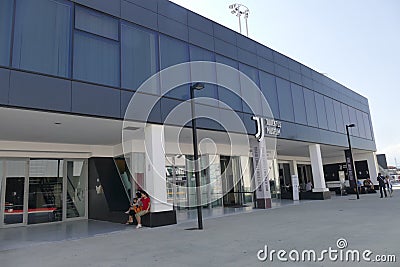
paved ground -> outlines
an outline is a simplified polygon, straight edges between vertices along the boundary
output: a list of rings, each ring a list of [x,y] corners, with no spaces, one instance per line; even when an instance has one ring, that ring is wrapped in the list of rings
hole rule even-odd
[[[153,229],[138,229],[131,228],[109,233],[100,233],[95,236],[71,240],[51,242],[0,251],[0,267],[13,266],[284,266],[288,265],[297,266],[400,266],[400,189],[392,198],[380,199],[378,195],[361,195],[361,200],[353,200],[355,196],[346,196],[325,201],[316,201],[269,210],[263,210],[204,220],[205,231],[189,231],[184,229],[195,226],[193,222],[183,223],[178,225]],[[397,263],[362,263],[330,262],[327,255],[325,262],[311,263],[280,263],[275,256],[273,263],[268,260],[263,263],[257,259],[257,252],[266,245],[270,249],[290,251],[295,248],[299,251],[313,249],[319,254],[323,249],[337,249],[336,242],[340,238],[345,238],[349,246],[342,251],[357,249],[363,251],[367,249],[373,252],[371,258],[378,254],[396,255]]]

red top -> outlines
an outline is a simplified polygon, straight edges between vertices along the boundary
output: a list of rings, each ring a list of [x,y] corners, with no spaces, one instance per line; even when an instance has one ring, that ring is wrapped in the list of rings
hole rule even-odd
[[[149,208],[150,202],[150,198],[148,197],[146,198],[141,198],[141,201],[143,205],[142,210],[147,210]]]

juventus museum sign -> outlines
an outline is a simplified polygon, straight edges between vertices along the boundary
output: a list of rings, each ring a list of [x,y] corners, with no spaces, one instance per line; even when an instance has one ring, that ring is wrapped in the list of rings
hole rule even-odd
[[[268,119],[255,116],[251,117],[256,123],[257,131],[255,135],[255,139],[252,139],[251,144],[252,152],[253,156],[254,176],[256,187],[256,202],[257,208],[271,208],[271,195],[269,181],[269,176],[272,169],[273,160],[275,155],[275,146],[271,149],[267,149],[267,143],[265,139],[265,135],[272,137],[276,137],[280,135],[281,127],[281,122],[272,119]]]

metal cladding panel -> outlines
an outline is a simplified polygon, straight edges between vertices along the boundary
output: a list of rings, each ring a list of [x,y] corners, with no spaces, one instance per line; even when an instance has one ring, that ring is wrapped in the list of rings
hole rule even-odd
[[[158,23],[159,27],[158,27],[160,32],[176,38],[187,42],[188,40],[188,26],[184,24],[180,23],[176,21],[163,16],[162,15],[158,15]]]
[[[10,81],[9,76],[10,78],[10,70],[0,68],[0,104],[7,104],[8,102],[9,95]]]
[[[237,40],[236,33],[233,31],[219,24],[215,23],[213,23],[213,25],[214,37],[215,37],[231,44],[235,45],[237,44]]]
[[[189,43],[196,45],[209,50],[212,51],[214,51],[214,39],[212,36],[197,30],[190,27],[189,28]]]
[[[121,2],[121,18],[129,21],[143,26],[154,30],[157,30],[157,13],[153,12],[149,10],[133,4],[130,2],[123,0]]]
[[[107,117],[120,118],[121,113],[120,106],[120,90],[101,86],[88,84],[77,82],[72,82],[72,112],[77,113],[92,115],[102,116]]]
[[[60,111],[71,112],[71,81],[63,79],[17,71],[11,71],[10,82],[9,104],[15,106],[34,108],[39,109]]]
[[[73,2],[95,9],[114,16],[119,17],[121,13],[121,9],[120,0],[111,0],[113,1],[107,0],[95,0],[97,1],[89,0],[73,0]]]
[[[237,59],[237,48],[236,46],[221,40],[215,38],[214,40],[215,42],[215,52],[228,57],[235,59]]]
[[[168,1],[160,1],[158,4],[158,14],[159,14],[177,21],[183,24],[187,25],[188,21],[188,10],[178,5]],[[144,1],[149,1],[147,0],[141,0]]]
[[[202,16],[197,14],[190,11],[188,11],[188,25],[191,27],[201,31],[210,35],[213,35],[213,26],[212,21],[207,19]]]

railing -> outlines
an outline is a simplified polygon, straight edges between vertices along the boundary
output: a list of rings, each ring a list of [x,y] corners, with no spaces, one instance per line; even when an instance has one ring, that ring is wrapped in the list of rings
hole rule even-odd
[[[69,203],[73,205],[73,210],[76,216],[74,217],[78,217],[81,216],[80,211],[84,210],[85,208],[85,204],[84,197],[78,192],[78,188],[75,187],[68,175],[67,176],[67,194],[72,202]],[[70,192],[73,192],[73,196],[71,196]],[[68,202],[67,204],[67,212],[68,210]],[[77,201],[74,200],[75,196]]]

